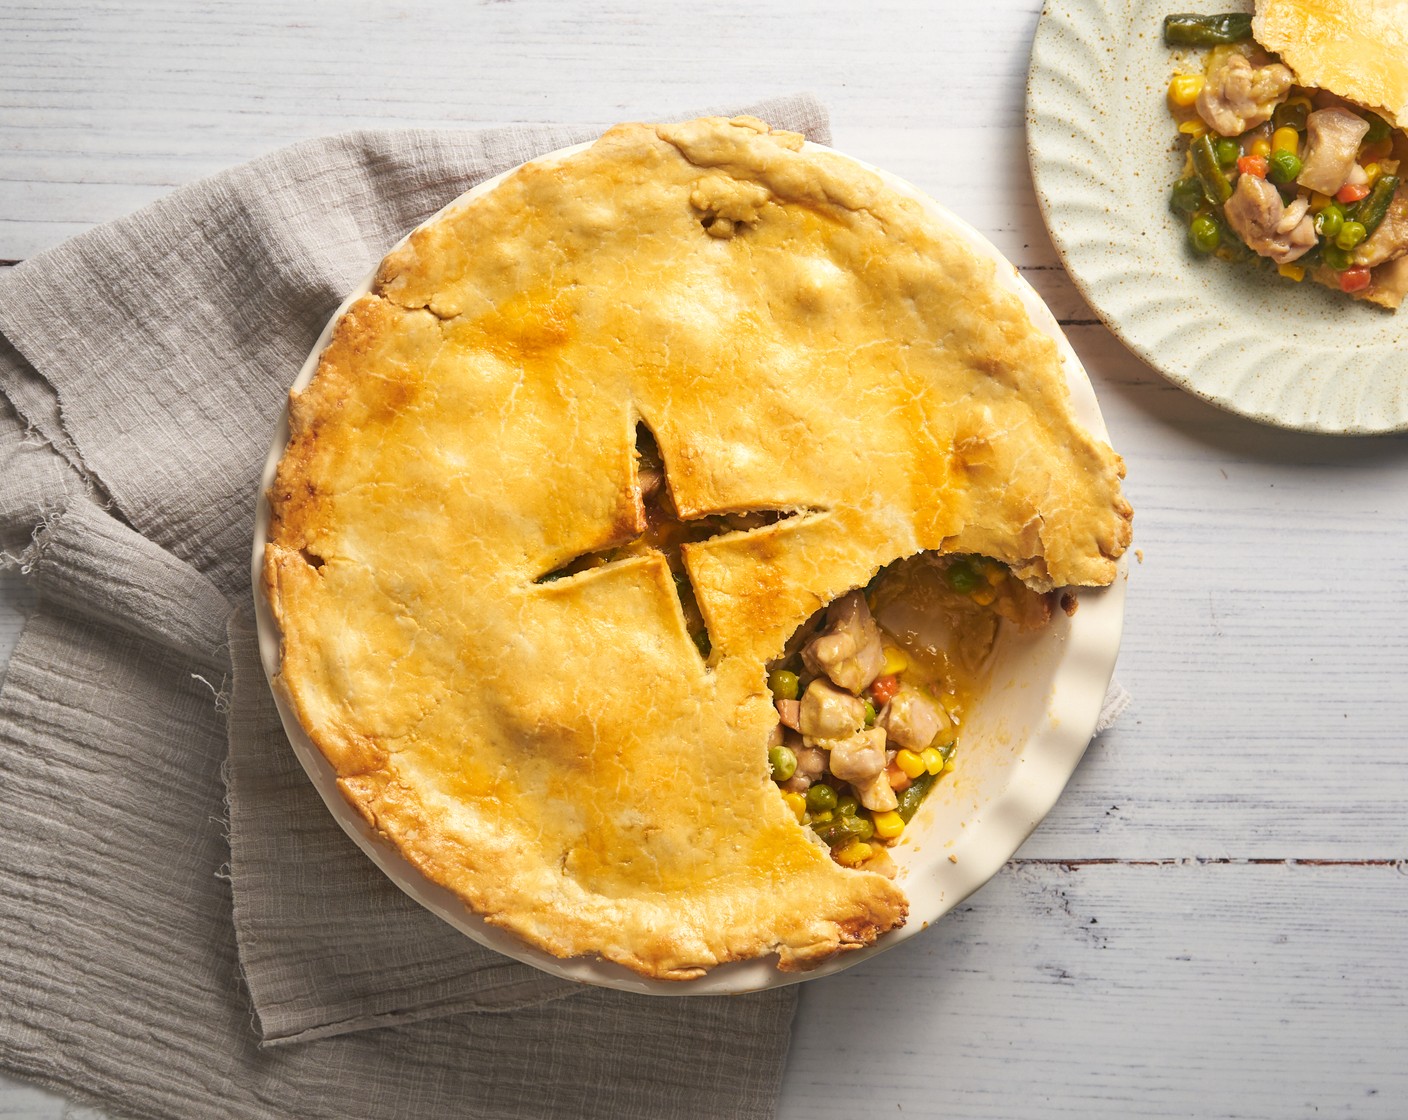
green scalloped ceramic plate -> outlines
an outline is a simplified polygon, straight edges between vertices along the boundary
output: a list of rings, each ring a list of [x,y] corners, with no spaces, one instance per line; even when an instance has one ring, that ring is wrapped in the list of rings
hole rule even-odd
[[[1223,408],[1267,424],[1326,434],[1365,435],[1408,430],[1408,308],[1394,314],[1309,282],[1297,284],[1268,273],[1192,256],[1182,225],[1167,208],[1168,191],[1183,165],[1164,95],[1176,58],[1161,38],[1162,17],[1172,11],[1223,11],[1247,5],[1166,0],[1049,0],[1040,18],[1032,49],[1027,91],[1027,139],[1030,164],[1045,222],[1066,267],[1095,312],[1130,349],[1177,385]]]

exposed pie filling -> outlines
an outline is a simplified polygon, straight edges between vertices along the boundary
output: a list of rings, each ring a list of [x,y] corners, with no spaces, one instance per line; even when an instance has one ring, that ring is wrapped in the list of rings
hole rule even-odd
[[[1050,617],[1052,595],[1032,592],[1001,563],[984,557],[923,554],[888,566],[865,589],[848,593],[801,627],[767,677],[780,720],[769,741],[770,770],[794,814],[826,842],[838,863],[894,874],[886,848],[895,844],[933,786],[954,768],[965,711],[983,685],[1001,618],[1027,629],[1044,624]]]

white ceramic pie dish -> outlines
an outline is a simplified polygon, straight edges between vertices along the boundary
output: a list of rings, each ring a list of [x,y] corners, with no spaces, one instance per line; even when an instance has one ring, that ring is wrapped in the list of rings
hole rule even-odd
[[[1123,561],[1111,588],[1080,593],[1080,608],[1072,618],[1060,613],[1043,632],[1021,635],[1005,627],[997,641],[990,687],[968,718],[956,770],[936,785],[893,852],[911,906],[908,925],[883,936],[871,948],[839,955],[808,973],[782,973],[772,957],[722,965],[697,981],[681,982],[648,979],[618,965],[592,958],[559,959],[480,919],[454,894],[427,879],[374,831],[338,791],[334,770],[304,732],[278,682],[280,634],[262,590],[262,564],[270,516],[266,495],[290,434],[285,413],[271,447],[258,493],[252,564],[261,659],[284,726],[297,757],[334,818],[383,873],[419,903],[482,945],[566,979],[643,993],[677,995],[742,993],[837,972],[916,934],[985,883],[1005,863],[1055,803],[1090,741],[1114,667],[1122,629],[1127,569]],[[1092,433],[1108,436],[1090,382],[1050,311],[1016,271],[981,234],[900,179],[855,160],[883,177],[890,187],[918,201],[978,253],[997,262],[997,282],[1019,296],[1037,327],[1054,339],[1063,358],[1076,416]],[[300,389],[310,381],[336,322],[352,303],[371,291],[375,268],[336,311],[292,385]],[[493,189],[509,172],[484,182],[451,203],[452,207]],[[589,146],[580,145],[543,156],[539,162],[560,160]]]

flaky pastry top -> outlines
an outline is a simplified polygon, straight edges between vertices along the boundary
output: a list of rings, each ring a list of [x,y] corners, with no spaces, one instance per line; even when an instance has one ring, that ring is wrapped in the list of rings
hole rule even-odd
[[[1398,128],[1408,129],[1408,0],[1257,0],[1252,32],[1262,47],[1275,52],[1292,68],[1300,85],[1324,89],[1381,115]]]
[[[777,953],[781,968],[803,968],[904,923],[904,890],[881,874],[842,868],[794,817],[769,777],[765,741],[775,719],[764,668],[804,619],[896,559],[927,549],[983,553],[1005,561],[1034,586],[1109,584],[1130,537],[1120,458],[1073,420],[1058,352],[959,236],[870,172],[750,118],[615,127],[583,153],[529,165],[418,230],[382,263],[372,292],[344,314],[310,384],[290,399],[291,438],[273,484],[264,587],[283,635],[280,685],[353,806],[425,874],[493,923],[558,956],[597,955],[654,977],[692,979],[718,963]],[[691,640],[665,559],[651,552],[558,580],[543,580],[576,556],[624,543],[644,528],[634,449],[638,423],[654,433],[681,517],[766,509],[786,514],[773,524],[684,546],[684,557],[713,646],[706,660]]]

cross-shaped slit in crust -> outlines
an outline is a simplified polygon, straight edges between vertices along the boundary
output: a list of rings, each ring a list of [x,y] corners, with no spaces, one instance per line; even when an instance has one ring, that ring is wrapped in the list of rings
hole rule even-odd
[[[686,519],[680,517],[671,497],[663,456],[649,427],[642,422],[636,428],[635,478],[645,515],[645,530],[629,542],[615,547],[580,555],[537,579],[538,583],[554,581],[650,552],[662,554],[668,563],[688,632],[706,663],[712,651],[712,641],[685,564],[681,546],[733,533],[744,533],[768,526],[809,511],[781,510],[727,512]]]

